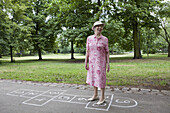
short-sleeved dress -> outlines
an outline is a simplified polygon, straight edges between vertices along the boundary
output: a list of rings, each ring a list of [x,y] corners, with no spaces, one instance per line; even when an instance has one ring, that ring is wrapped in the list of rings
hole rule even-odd
[[[89,69],[87,73],[87,76],[86,83],[92,86],[94,86],[100,88],[105,88],[106,82],[106,53],[109,52],[108,45],[108,39],[105,37],[101,35],[100,38],[96,38],[95,35],[92,35],[87,38],[86,47],[86,49],[89,50]]]

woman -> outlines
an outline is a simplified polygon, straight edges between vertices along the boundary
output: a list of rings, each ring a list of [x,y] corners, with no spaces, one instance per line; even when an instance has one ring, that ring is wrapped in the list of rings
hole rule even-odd
[[[99,105],[104,103],[105,101],[104,95],[106,82],[106,63],[107,65],[107,71],[108,73],[110,69],[109,62],[109,54],[108,43],[108,39],[104,36],[101,33],[103,29],[104,25],[102,22],[98,21],[96,22],[95,22],[92,28],[93,32],[94,30],[94,35],[92,35],[87,38],[86,47],[86,52],[85,67],[87,71],[88,69],[86,83],[94,87],[94,95],[90,98],[87,100],[92,101],[99,99],[98,98],[98,88],[101,88],[101,96],[98,102],[96,103]],[[89,62],[89,66],[88,64]]]

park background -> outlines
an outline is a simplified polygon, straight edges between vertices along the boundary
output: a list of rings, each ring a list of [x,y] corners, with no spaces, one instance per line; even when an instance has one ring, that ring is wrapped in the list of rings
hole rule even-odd
[[[102,33],[105,36],[109,39],[110,63],[111,69],[107,76],[107,85],[112,86],[121,86],[144,87],[163,89],[170,89],[170,34],[170,1],[158,0],[109,0],[1,0],[0,5],[0,79],[6,79],[23,80],[45,82],[69,83],[80,84],[85,84],[86,76],[87,72],[84,67],[84,62],[86,47],[86,40],[88,36],[93,34],[92,27],[93,23],[98,20],[99,20],[106,24]]]

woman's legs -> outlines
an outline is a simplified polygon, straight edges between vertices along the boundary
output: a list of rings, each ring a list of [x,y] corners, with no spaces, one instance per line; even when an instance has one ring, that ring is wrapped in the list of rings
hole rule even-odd
[[[98,88],[94,86],[94,95],[93,96],[94,98],[98,96]]]
[[[88,101],[93,101],[99,98],[97,97],[98,95],[98,88],[94,86],[94,94],[90,99],[89,97]]]
[[[99,102],[102,102],[105,98],[104,99],[105,94],[104,96],[105,90],[105,88],[101,88],[101,96]]]
[[[105,92],[105,88],[101,88],[101,96],[99,102],[100,100],[100,102],[104,100],[105,98],[104,99],[105,95],[104,96]],[[94,86],[94,94],[92,98],[96,98],[98,95],[98,88]]]
[[[91,100],[95,100],[97,98],[98,94],[98,88],[94,86],[94,94],[92,98],[89,99]],[[105,97],[104,92],[105,94],[105,88],[101,88],[101,96],[99,102],[102,102],[102,104],[105,98],[103,97]]]

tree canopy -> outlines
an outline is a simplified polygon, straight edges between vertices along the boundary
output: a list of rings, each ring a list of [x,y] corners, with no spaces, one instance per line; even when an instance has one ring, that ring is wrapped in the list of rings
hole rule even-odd
[[[13,54],[21,55],[26,53],[29,54],[38,53],[39,60],[42,60],[42,53],[47,52],[54,52],[58,51],[58,49],[70,46],[71,58],[74,59],[74,48],[82,48],[85,52],[86,37],[93,34],[91,27],[95,21],[100,20],[106,24],[103,33],[109,40],[109,47],[111,52],[116,51],[120,51],[120,49],[126,51],[134,51],[134,59],[142,58],[141,50],[149,54],[156,50],[168,47],[168,56],[170,56],[170,42],[168,24],[170,12],[170,3],[162,0],[151,0],[147,1],[143,0],[78,0],[12,0],[1,0],[0,5],[0,56],[10,54],[11,56],[11,62],[13,62]],[[168,42],[158,48],[156,47],[161,39],[165,39],[165,41],[160,41],[163,43]]]

